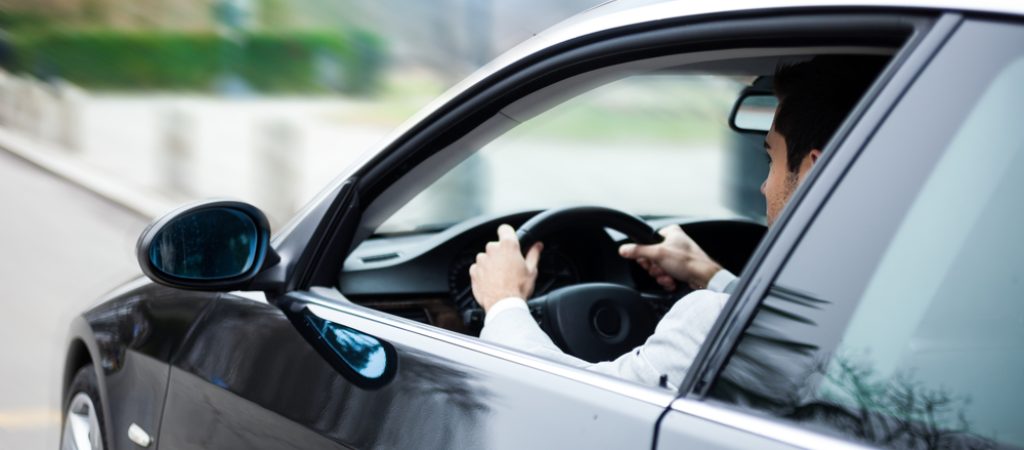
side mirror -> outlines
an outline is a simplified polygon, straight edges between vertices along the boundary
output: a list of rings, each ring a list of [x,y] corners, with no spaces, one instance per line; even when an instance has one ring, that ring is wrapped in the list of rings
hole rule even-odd
[[[770,129],[779,100],[774,95],[756,90],[750,90],[743,92],[735,104],[729,119],[729,125],[733,130],[743,133],[767,133]]]
[[[151,224],[142,234],[137,245],[137,257],[144,274],[154,281],[171,287],[200,290],[244,290],[256,275],[279,260],[269,245],[270,229],[266,216],[257,208],[246,203],[231,201],[206,201],[185,206],[169,213]]]

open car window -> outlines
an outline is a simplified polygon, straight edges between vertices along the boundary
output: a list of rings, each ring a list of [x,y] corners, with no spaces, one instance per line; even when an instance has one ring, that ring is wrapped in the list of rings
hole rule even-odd
[[[468,271],[502,222],[521,228],[536,211],[567,206],[598,205],[641,216],[647,229],[679,224],[713,258],[738,275],[763,236],[764,195],[759,190],[768,170],[763,134],[738,132],[729,127],[730,112],[741,93],[758,77],[771,76],[778,65],[807,61],[824,51],[820,48],[781,49],[738,49],[674,55],[609,67],[550,85],[521,98],[450,141],[387,188],[365,211],[375,219],[386,215],[389,207],[395,212],[347,257],[338,289],[356,303],[467,335],[484,337],[485,320],[497,317],[484,312],[475,299]],[[535,289],[516,319],[519,323],[535,322],[560,352],[579,359],[568,365],[613,361],[643,344],[689,288],[667,293],[641,266],[620,256],[617,249],[628,233],[610,233],[591,216],[544,236]],[[567,314],[560,305],[604,301],[600,294],[565,302],[567,292],[592,294],[602,284],[622,287],[621,309],[599,306]],[[679,363],[657,368],[644,366],[644,383],[669,388],[679,385],[692,356],[680,355]],[[843,48],[835,52],[841,55],[889,55],[886,49]],[[715,321],[717,309],[694,321],[709,329]],[[695,354],[707,332],[695,332],[690,347]],[[715,302],[724,302],[728,295],[721,287],[713,293]]]
[[[661,72],[624,77],[581,93],[529,119],[484,146],[413,199],[377,229],[380,234],[442,228],[473,217],[574,205],[602,205],[644,216],[746,216],[757,221],[763,213],[756,187],[767,171],[763,155],[748,150],[748,136],[739,135],[728,128],[728,115],[736,97],[753,77],[691,73]]]

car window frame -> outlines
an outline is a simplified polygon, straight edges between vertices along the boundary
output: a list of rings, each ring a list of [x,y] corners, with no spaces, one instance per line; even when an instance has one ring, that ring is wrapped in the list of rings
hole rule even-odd
[[[323,199],[320,207],[328,206],[302,257],[302,269],[289,274],[289,279],[294,280],[282,294],[288,295],[321,287],[335,290],[342,263],[358,241],[360,213],[373,200],[374,188],[387,183],[389,176],[442,148],[443,144],[464,135],[474,127],[466,125],[481,116],[480,111],[493,107],[496,112],[508,104],[558,80],[616,64],[650,57],[725,48],[735,48],[762,40],[765,32],[774,39],[797,39],[807,43],[811,36],[834,36],[827,46],[845,46],[859,38],[845,36],[879,28],[900,36],[904,43],[897,55],[905,51],[920,31],[931,27],[935,17],[935,12],[882,7],[870,10],[858,9],[854,15],[841,14],[848,11],[834,8],[806,9],[783,8],[766,15],[764,11],[744,12],[666,20],[653,30],[650,24],[615,30],[593,42],[584,38],[564,43],[530,57],[540,61],[522,61],[484,81],[481,88],[496,91],[483,94],[472,89],[463,96],[457,96],[451,107],[441,108],[442,114],[397,141],[355,172],[339,190],[339,195]],[[463,336],[447,330],[429,329],[430,336],[461,345]],[[537,367],[553,373],[576,372],[580,370],[538,358],[531,358],[545,363]],[[373,319],[398,325],[428,328],[432,327],[389,315]],[[483,346],[507,359],[505,347],[476,340],[474,347]],[[725,40],[709,47],[701,41],[714,37]],[[614,380],[616,385],[621,384],[649,390],[630,381]],[[666,390],[668,400],[678,397],[678,392]],[[332,308],[349,307],[339,300]],[[541,83],[540,87],[523,81]],[[602,379],[607,377],[588,373]]]

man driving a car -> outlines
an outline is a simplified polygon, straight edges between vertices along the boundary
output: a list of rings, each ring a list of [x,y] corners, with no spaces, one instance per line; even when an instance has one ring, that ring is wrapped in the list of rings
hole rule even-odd
[[[487,314],[480,338],[571,365],[651,385],[666,384],[673,388],[680,384],[727,300],[736,276],[723,268],[676,224],[659,230],[665,240],[655,245],[624,244],[619,249],[620,256],[637,262],[666,290],[675,291],[678,283],[684,283],[694,290],[673,305],[644,344],[610,361],[591,363],[562,352],[534,321],[524,300],[532,295],[543,245],[537,242],[523,257],[514,228],[508,225],[498,227],[498,240],[489,243],[469,269],[474,297]],[[772,226],[788,201],[822,155],[822,149],[874,78],[879,66],[855,58],[836,56],[818,58],[777,69],[774,78],[774,88],[779,104],[764,143],[769,162],[769,172],[760,189],[766,200],[767,225]]]

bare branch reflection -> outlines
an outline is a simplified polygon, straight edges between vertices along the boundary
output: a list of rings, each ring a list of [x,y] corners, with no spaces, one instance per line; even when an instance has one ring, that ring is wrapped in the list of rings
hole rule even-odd
[[[917,379],[911,370],[900,370],[889,376],[880,375],[869,358],[858,358],[846,353],[816,357],[805,352],[806,348],[755,338],[746,344],[746,349],[777,346],[773,353],[788,355],[789,359],[751,358],[740,351],[734,356],[731,367],[714,389],[713,396],[720,399],[727,397],[744,406],[771,411],[774,415],[805,424],[828,433],[837,433],[877,446],[913,449],[988,449],[1000,447],[993,438],[982,436],[973,428],[969,419],[970,398],[953,392],[942,386],[930,386]],[[791,376],[802,368],[803,376]],[[810,363],[796,364],[802,358]]]

